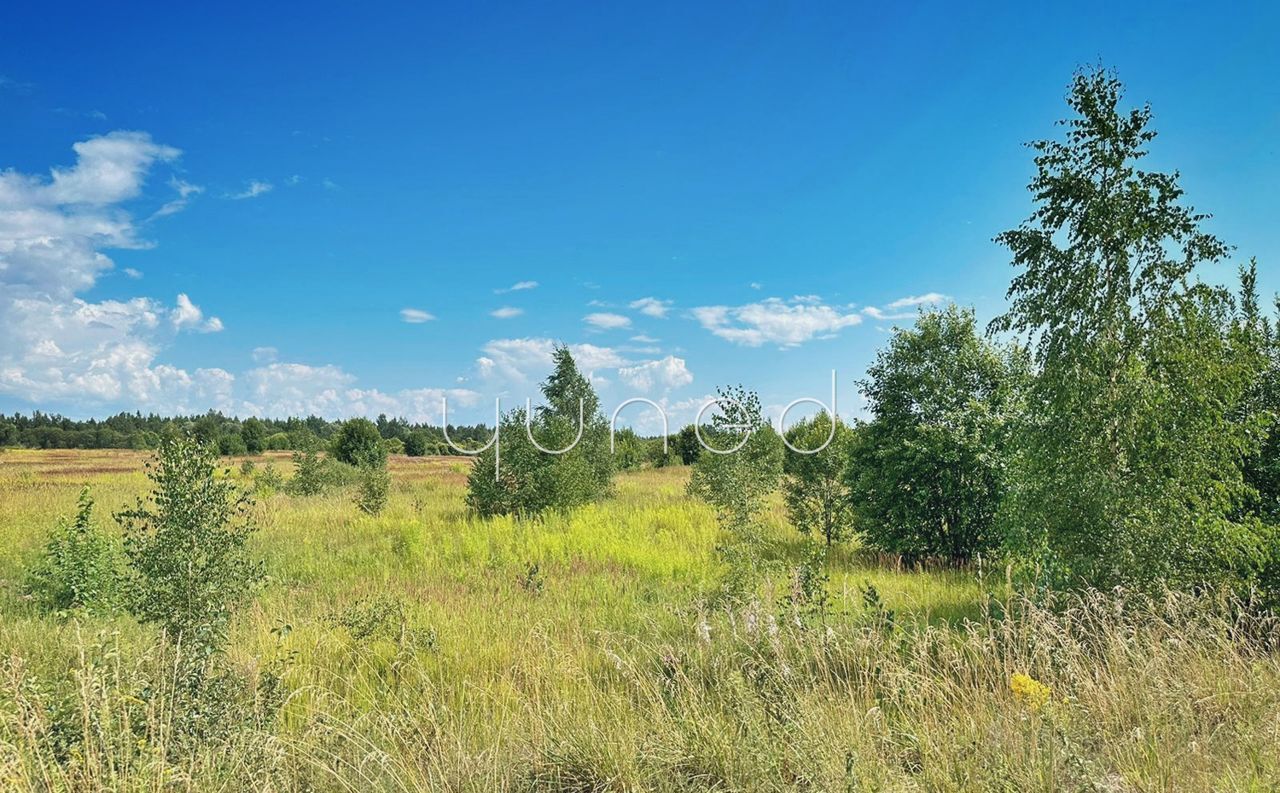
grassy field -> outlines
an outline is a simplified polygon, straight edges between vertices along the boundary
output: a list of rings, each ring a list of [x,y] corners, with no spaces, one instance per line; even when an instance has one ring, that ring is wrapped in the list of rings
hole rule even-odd
[[[171,790],[929,790],[1280,790],[1280,655],[1231,637],[1267,633],[1272,625],[1242,625],[1222,607],[1178,597],[1145,606],[1086,596],[1047,610],[1012,597],[1002,571],[897,571],[846,548],[831,561],[832,615],[823,623],[798,627],[786,606],[787,565],[800,554],[800,539],[776,504],[769,519],[779,573],[749,605],[713,606],[716,530],[709,510],[683,494],[688,472],[675,468],[621,475],[613,497],[600,504],[530,522],[475,519],[463,509],[467,463],[454,458],[393,458],[391,505],[376,518],[359,513],[346,491],[310,498],[268,493],[258,498],[255,553],[266,561],[270,581],[235,624],[229,657],[265,702],[284,701],[275,719],[238,732],[232,744],[177,756],[166,748],[163,704],[140,705],[135,689],[156,638],[126,617],[70,620],[40,613],[23,595],[22,581],[51,524],[73,511],[81,486],[91,485],[100,524],[147,489],[141,453],[6,451],[0,454],[0,783],[2,789]],[[64,722],[82,739],[65,752],[55,738]],[[287,455],[269,460],[288,472]],[[867,605],[868,585],[881,601]]]

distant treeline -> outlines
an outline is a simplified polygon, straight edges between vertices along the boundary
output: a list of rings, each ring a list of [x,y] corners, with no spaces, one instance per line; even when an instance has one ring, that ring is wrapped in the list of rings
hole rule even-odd
[[[214,443],[223,455],[255,453],[271,450],[306,450],[326,445],[344,423],[315,416],[282,419],[236,418],[214,411],[202,415],[166,417],[155,414],[122,413],[103,419],[77,420],[37,411],[31,414],[0,415],[0,445],[45,449],[153,449],[168,434],[190,434],[204,441]],[[398,451],[402,443],[404,453],[414,456],[453,454],[440,427],[380,415],[375,422],[380,435]],[[492,429],[482,424],[449,426],[449,437],[458,445],[469,448],[484,445],[492,435]]]

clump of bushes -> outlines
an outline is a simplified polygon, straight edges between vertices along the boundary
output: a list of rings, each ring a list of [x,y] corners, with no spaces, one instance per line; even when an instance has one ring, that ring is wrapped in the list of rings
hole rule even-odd
[[[114,609],[118,602],[123,561],[120,547],[114,538],[103,531],[93,520],[93,501],[86,487],[80,494],[76,516],[71,522],[61,520],[50,533],[42,556],[28,575],[26,589],[40,607],[51,611],[66,612],[81,610],[94,613],[107,613]]]
[[[600,410],[598,396],[577,367],[568,348],[561,345],[554,353],[555,369],[541,387],[546,404],[527,416],[523,407],[508,412],[500,421],[500,440],[480,454],[468,477],[467,505],[481,515],[511,514],[532,515],[548,509],[576,506],[602,497],[610,491],[615,464],[610,454],[608,424]],[[528,437],[526,424],[541,447],[556,450],[574,447],[564,454],[551,454],[538,449]],[[500,466],[497,450],[501,449]]]

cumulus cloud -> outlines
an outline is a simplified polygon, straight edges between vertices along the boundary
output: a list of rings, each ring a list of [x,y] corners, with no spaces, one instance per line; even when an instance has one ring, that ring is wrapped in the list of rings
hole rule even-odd
[[[688,370],[685,359],[670,356],[657,360],[653,360],[631,366],[620,367],[617,372],[622,381],[631,387],[646,392],[658,386],[668,389],[678,388],[693,383],[693,374]]]
[[[146,297],[92,303],[77,297],[114,265],[105,251],[114,248],[147,248],[150,244],[137,236],[137,226],[122,204],[140,196],[148,173],[157,164],[176,160],[179,150],[157,143],[143,132],[114,132],[74,143],[75,165],[52,168],[47,176],[29,175],[12,170],[0,171],[0,392],[36,402],[62,400],[86,403],[122,401],[159,408],[179,404],[179,395],[188,394],[210,400],[220,399],[226,379],[222,370],[198,370],[193,374],[156,361],[160,348],[179,330],[215,331],[221,328],[220,320],[208,318],[183,294],[174,309]]]
[[[673,301],[667,300],[661,300],[651,297],[646,297],[630,302],[629,307],[636,310],[645,315],[657,318],[665,318]]]
[[[203,333],[216,332],[223,330],[223,325],[220,319],[216,317],[205,319],[203,312],[185,293],[180,293],[177,297],[177,306],[171,313],[171,320],[175,328],[179,329],[192,330]]]
[[[273,189],[273,185],[269,182],[258,180],[251,180],[242,191],[234,193],[230,193],[225,197],[235,200],[242,200],[256,198],[269,192]]]
[[[516,383],[525,383],[542,376],[553,368],[553,355],[557,342],[547,338],[492,339],[482,347],[482,355],[475,362],[480,374],[488,378],[498,378]],[[569,348],[579,369],[587,373],[602,369],[613,369],[627,364],[625,360],[615,349],[588,344],[570,344]]]
[[[505,306],[490,312],[490,316],[500,319],[507,319],[519,316],[524,313],[523,309],[516,307]]]
[[[372,417],[382,413],[405,418],[414,422],[440,423],[442,397],[448,397],[451,403],[467,407],[478,404],[482,396],[468,389],[417,388],[388,392],[358,387],[355,376],[334,365],[311,365],[299,363],[274,363],[245,372],[245,397],[239,404],[244,414],[278,417],[316,415],[332,419],[342,419],[357,416]]]
[[[516,283],[509,287],[496,289],[494,290],[495,294],[501,294],[518,291],[530,290],[539,287],[539,282],[532,280],[524,280]]]
[[[598,312],[589,314],[584,317],[584,322],[596,329],[603,330],[607,330],[625,328],[630,326],[631,321],[628,317],[617,314],[605,312]]]
[[[425,311],[414,308],[403,308],[400,312],[401,321],[412,324],[419,324],[434,320],[435,316]]]
[[[186,293],[179,294],[173,307],[147,297],[90,302],[78,296],[114,265],[106,252],[113,248],[147,248],[125,203],[140,196],[147,176],[156,164],[177,159],[179,150],[155,143],[143,132],[116,132],[74,144],[75,165],[51,169],[47,177],[0,169],[0,393],[33,402],[38,408],[61,402],[82,406],[153,410],[166,413],[197,413],[212,409],[240,415],[322,415],[334,418],[385,413],[423,421],[438,416],[440,397],[447,395],[462,407],[476,403],[479,395],[465,389],[422,388],[388,392],[360,387],[353,376],[336,367],[276,362],[275,348],[257,347],[252,356],[260,366],[238,376],[219,368],[184,369],[159,361],[160,352],[182,332],[213,332],[223,329],[220,319],[208,316]],[[200,188],[177,180],[169,182],[181,201],[198,194]]]
[[[841,329],[859,324],[863,319],[857,312],[827,305],[811,296],[793,298],[789,301],[773,298],[736,307],[722,306],[706,306],[693,309],[693,315],[703,327],[718,337],[743,346],[756,347],[766,344],[775,344],[781,347],[794,347],[814,339],[830,338],[836,335]]]

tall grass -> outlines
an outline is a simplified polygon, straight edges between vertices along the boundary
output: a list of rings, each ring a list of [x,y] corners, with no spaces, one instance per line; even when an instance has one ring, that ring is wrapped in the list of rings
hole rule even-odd
[[[72,511],[80,484],[89,483],[105,514],[144,488],[136,457],[12,452],[0,460],[0,645],[0,790],[831,790],[1263,791],[1280,787],[1280,658],[1265,640],[1276,628],[1223,602],[1174,595],[1155,603],[1093,594],[1054,604],[1032,604],[997,587],[994,600],[971,572],[900,572],[843,552],[832,559],[833,612],[824,619],[797,620],[784,602],[785,578],[770,582],[753,602],[731,608],[707,606],[714,579],[714,532],[707,509],[686,499],[680,470],[623,476],[615,499],[533,522],[472,520],[461,509],[463,471],[457,461],[394,462],[390,505],[378,516],[363,515],[343,492],[311,498],[274,495],[261,500],[256,548],[274,581],[234,626],[229,660],[252,685],[242,706],[247,716],[226,745],[178,746],[172,731],[173,678],[151,632],[121,617],[62,619],[38,612],[16,585],[56,516]],[[797,542],[775,504],[773,553],[782,563],[794,558]],[[867,582],[882,598],[865,602]]]

